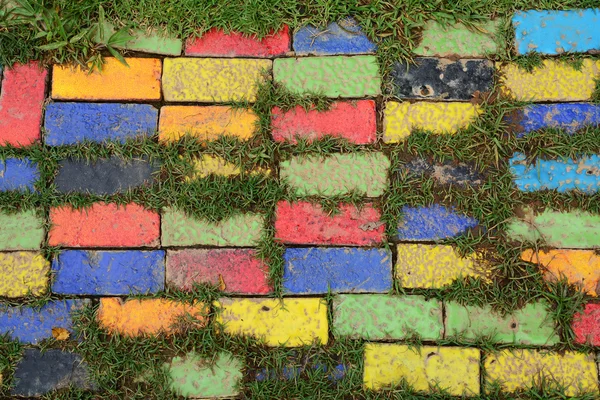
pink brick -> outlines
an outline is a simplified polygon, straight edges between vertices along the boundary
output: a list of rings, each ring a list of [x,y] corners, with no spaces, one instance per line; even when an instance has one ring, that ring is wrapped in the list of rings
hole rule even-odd
[[[270,57],[284,54],[290,50],[290,41],[289,28],[285,25],[280,31],[272,33],[260,40],[255,36],[246,36],[237,32],[232,32],[228,34],[221,30],[214,28],[205,33],[199,38],[188,39],[185,50],[185,54],[189,56],[208,56],[231,57],[245,56],[254,57]]]
[[[354,206],[347,204],[340,204],[339,213],[330,216],[319,205],[306,202],[289,203],[285,202],[279,202],[276,209],[275,234],[276,238],[282,242],[293,244],[315,244],[354,245],[361,246],[377,244],[384,240],[385,226],[380,220],[381,216],[379,211],[370,204],[366,204],[359,210]]]
[[[18,147],[28,146],[39,140],[41,136],[41,122],[42,112],[45,96],[47,70],[41,69],[36,61],[25,65],[14,64],[13,69],[5,69],[1,88],[0,103],[0,146],[9,144]]]
[[[300,106],[286,112],[276,107],[272,111],[272,129],[274,140],[279,142],[288,141],[296,143],[296,137],[304,138],[312,141],[328,135],[346,139],[352,143],[359,144],[368,144],[376,142],[376,111],[375,102],[371,100],[362,100],[353,102],[334,102],[329,110],[322,112],[314,110],[306,111]]]
[[[271,288],[268,282],[268,268],[256,255],[256,251],[252,249],[231,249],[195,249],[173,250],[167,251],[167,283],[184,290],[192,289],[194,283],[207,283],[219,286],[224,285],[224,292],[250,294],[265,294],[270,292]]]
[[[582,314],[580,313],[575,314],[572,327],[575,334],[577,343],[590,343],[591,345],[598,346],[600,345],[600,304],[595,304],[591,303],[586,305]]]

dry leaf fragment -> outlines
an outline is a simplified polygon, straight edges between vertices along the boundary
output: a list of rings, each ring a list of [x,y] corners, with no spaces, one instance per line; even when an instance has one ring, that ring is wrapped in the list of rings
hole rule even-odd
[[[70,335],[69,331],[63,328],[55,327],[53,328],[52,329],[52,334],[55,339],[59,341],[63,341],[69,339]]]

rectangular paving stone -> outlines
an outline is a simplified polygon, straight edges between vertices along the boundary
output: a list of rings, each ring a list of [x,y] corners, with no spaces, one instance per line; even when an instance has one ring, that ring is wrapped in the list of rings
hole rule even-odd
[[[213,175],[216,176],[232,177],[240,175],[242,173],[242,169],[237,165],[228,161],[224,158],[208,154],[203,154],[203,155],[192,160],[193,173],[186,177],[187,181],[190,181],[196,179],[202,179]]]
[[[162,83],[164,100],[174,102],[219,102],[242,101],[255,102],[259,83],[264,81],[272,66],[272,60],[245,59],[193,58],[165,58],[164,63],[164,69]]]
[[[444,333],[444,326],[442,314],[442,302],[434,299],[427,300],[422,296],[415,295],[399,296],[394,296],[387,294],[371,294],[367,295],[350,294],[346,295],[338,295],[333,298],[333,325],[332,330],[335,337],[340,336],[373,341],[382,340],[400,340],[409,338],[416,335],[423,340],[437,340],[442,338]]]
[[[517,137],[522,137],[533,131],[550,128],[560,129],[567,133],[572,134],[589,126],[592,127],[600,125],[600,105],[585,103],[560,103],[556,104],[537,104],[526,106],[521,110],[517,111],[515,116],[507,119],[516,132]]]
[[[440,185],[447,186],[454,185],[460,187],[477,187],[482,185],[485,180],[485,176],[478,170],[474,164],[462,163],[455,160],[451,160],[440,163],[434,163],[424,158],[418,157],[399,167],[400,172],[416,176],[420,175],[424,175],[430,178]]]
[[[249,377],[259,382],[280,381],[289,381],[297,379],[302,379],[302,373],[306,371],[306,374],[324,373],[326,378],[331,381],[336,382],[344,379],[346,372],[350,367],[344,364],[338,364],[330,368],[325,364],[318,361],[310,360],[307,356],[304,360],[297,357],[288,363],[276,368],[262,368],[252,372],[256,372]],[[298,366],[298,363],[302,363],[302,366]]]
[[[18,252],[0,252],[0,296],[13,298],[22,297],[27,295],[38,296],[42,295],[46,293],[49,280],[50,263],[38,252],[32,252],[20,251]]]
[[[165,252],[161,250],[149,251],[103,251],[63,250],[52,260],[52,271],[53,275],[52,288],[53,293],[65,295],[115,295],[146,294],[155,293],[164,290],[165,274]]]
[[[588,303],[582,312],[575,313],[572,324],[572,328],[575,335],[575,342],[577,343],[595,346],[600,346],[600,304]]]
[[[160,59],[150,58],[126,58],[128,67],[115,58],[105,57],[101,72],[96,70],[91,73],[77,67],[54,65],[52,79],[52,91],[51,95],[53,99],[72,100],[136,100],[157,101],[161,99],[161,82],[162,64]]]
[[[357,97],[376,96],[381,93],[381,80],[376,56],[347,56],[288,58],[281,58],[274,60],[273,71],[274,80],[284,86],[291,91],[298,93],[317,93],[329,97],[355,98]]]
[[[332,22],[325,27],[320,28],[310,25],[303,27],[296,31],[294,35],[293,46],[296,55],[342,55],[375,53],[377,46],[372,42],[368,38],[363,32],[361,27],[355,19],[349,17],[336,22]]]
[[[35,163],[26,158],[22,159],[13,158],[9,158],[4,160],[0,160],[0,191],[17,191],[26,192],[35,190],[34,183],[39,180],[39,173],[37,163]]]
[[[0,213],[0,250],[36,250],[40,248],[45,235],[42,218],[38,217],[34,210],[28,210],[9,214],[4,212]]]
[[[479,349],[471,348],[428,346],[423,346],[417,349],[401,344],[366,343],[365,347],[364,362],[364,385],[366,389],[379,390],[397,385],[403,380],[417,391],[422,392],[432,392],[436,386],[443,388],[452,396],[475,396],[480,394],[480,374],[479,370],[480,354]]]
[[[501,25],[500,20],[487,21],[476,25],[475,29],[470,29],[462,23],[458,23],[448,26],[431,20],[426,23],[422,33],[422,38],[417,48],[412,52],[420,56],[425,56],[448,57],[454,56],[469,57],[485,57],[486,55],[498,53],[499,45],[496,40],[496,35]]]
[[[128,29],[128,33],[131,39],[123,44],[112,45],[115,48],[157,54],[176,56],[181,55],[183,44],[182,40],[172,36],[168,36],[163,33],[159,33],[155,31],[148,32],[140,29]],[[97,43],[106,43],[112,35],[116,32],[115,27],[106,21],[102,26],[104,35],[102,38],[99,29],[94,39]]]
[[[401,241],[439,241],[461,235],[478,225],[478,221],[474,218],[456,211],[451,207],[446,207],[438,204],[434,204],[430,206],[418,207],[413,207],[406,205],[402,209],[402,215],[399,222],[397,230],[397,239]]]
[[[225,333],[236,335],[250,336],[264,341],[267,346],[274,346],[297,347],[314,343],[326,345],[328,341],[327,303],[324,299],[316,298],[295,298],[287,297],[283,299],[253,298],[222,298],[215,305],[217,312],[216,322],[223,325],[223,329]]]
[[[184,53],[188,56],[238,57],[270,57],[282,55],[289,51],[291,46],[290,41],[289,27],[285,24],[279,31],[272,31],[266,36],[260,39],[255,35],[246,35],[234,31],[227,33],[217,28],[213,28],[196,38],[191,38],[187,40]]]

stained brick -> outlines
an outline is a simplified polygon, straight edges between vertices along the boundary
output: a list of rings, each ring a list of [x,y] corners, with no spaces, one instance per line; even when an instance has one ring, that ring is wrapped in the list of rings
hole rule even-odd
[[[0,253],[0,296],[15,298],[28,295],[39,296],[46,292],[49,281],[49,277],[50,263],[45,259],[41,253],[35,252],[30,252],[20,251],[18,252],[8,252]]]
[[[474,187],[479,186],[484,182],[484,176],[472,165],[464,163],[457,163],[454,161],[449,161],[442,163],[432,163],[422,158],[416,158],[404,165],[402,169],[412,174],[419,175],[425,175],[431,178],[441,185],[445,185],[470,186]]]
[[[424,207],[418,207],[404,206],[402,209],[402,215],[398,226],[397,235],[397,239],[401,241],[437,241],[458,236],[463,234],[470,229],[478,226],[478,222],[475,218],[456,212],[453,207],[449,208],[436,204]]]
[[[588,303],[582,312],[575,313],[572,325],[573,332],[575,333],[575,342],[583,344],[585,343],[594,346],[600,346],[600,304],[592,303]]]
[[[318,28],[311,25],[306,26],[298,30],[294,35],[293,47],[296,55],[343,55],[373,53],[376,51],[377,46],[369,40],[362,30],[357,21],[350,17],[341,20],[338,22],[333,22],[323,28]]]
[[[187,56],[239,57],[249,56],[250,57],[270,57],[284,54],[290,50],[290,42],[289,27],[285,26],[277,31],[273,31],[261,39],[254,35],[248,36],[238,32],[234,32],[226,33],[218,28],[214,28],[204,33],[201,37],[188,39],[185,50]]]
[[[331,381],[338,381],[344,378],[347,370],[350,366],[343,364],[336,364],[333,368],[329,369],[327,365],[318,361],[316,362],[308,358],[298,360],[297,363],[302,363],[302,366],[298,366],[293,363],[284,364],[281,368],[264,368],[257,370],[253,377],[257,381],[261,382],[268,381],[277,381],[284,380],[288,381],[298,379],[302,379],[302,374],[303,372],[312,378],[314,374],[321,373]]]
[[[589,126],[595,126],[600,125],[600,105],[585,103],[560,103],[558,104],[538,104],[530,105],[521,110],[517,111],[513,117],[508,119],[510,123],[514,125],[518,137],[524,136],[528,133],[541,129],[550,128],[560,129],[570,134]]]
[[[422,56],[426,56],[449,57],[453,56],[472,57],[483,57],[489,54],[495,54],[498,50],[499,46],[495,39],[500,27],[500,20],[490,21],[475,25],[475,29],[470,29],[462,23],[458,23],[448,26],[431,20],[426,23],[422,33],[422,38],[418,47],[413,50],[413,53]]]
[[[4,160],[0,160],[0,191],[9,191],[13,190],[20,191],[33,191],[35,182],[39,179],[39,175],[37,163],[32,162],[28,159],[23,159],[9,158]]]
[[[44,238],[43,220],[37,216],[35,211],[24,211],[9,214],[5,213],[0,213],[0,250],[34,250],[39,249]]]
[[[181,55],[183,44],[182,40],[172,36],[166,36],[163,32],[159,33],[155,31],[147,31],[139,29],[127,29],[131,39],[122,44],[113,44],[112,47],[117,48],[149,53],[176,56]],[[109,39],[116,31],[112,24],[105,22],[103,25],[104,37],[100,35],[99,29],[94,39],[97,43],[106,43]]]
[[[202,156],[192,160],[193,168],[194,172],[188,177],[188,180],[205,178],[212,175],[228,177],[238,176],[242,173],[242,169],[237,165],[232,163],[221,157],[208,154],[203,154]]]

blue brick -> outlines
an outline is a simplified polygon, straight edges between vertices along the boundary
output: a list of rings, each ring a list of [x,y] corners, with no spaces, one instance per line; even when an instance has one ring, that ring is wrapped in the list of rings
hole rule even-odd
[[[119,295],[155,293],[164,289],[165,271],[164,250],[148,251],[101,251],[67,250],[62,252],[52,261],[52,269],[54,276],[52,291],[59,294],[70,295]]]
[[[132,138],[154,134],[157,128],[158,109],[150,105],[141,104],[94,103],[51,103],[46,107],[45,118],[45,144],[52,146],[75,144],[85,140],[97,142],[108,140],[123,142],[128,138]]]
[[[14,190],[23,191],[34,190],[34,184],[39,178],[39,173],[37,164],[27,159],[22,160],[13,158],[10,158],[3,161],[0,160],[0,191],[7,191]]]
[[[299,378],[301,374],[306,368],[295,366],[284,366],[280,369],[271,369],[263,368],[257,371],[255,377],[256,381],[262,382],[276,380],[290,380]],[[333,370],[328,372],[327,364],[317,363],[311,366],[314,371],[323,372],[330,381],[338,381],[344,378],[347,368],[345,364],[337,364]]]
[[[447,208],[438,204],[425,207],[416,207],[404,206],[402,212],[402,217],[397,230],[399,240],[414,241],[437,241],[457,236],[462,234],[469,229],[477,226],[478,222],[476,219],[456,212],[453,208]]]
[[[284,288],[288,293],[297,294],[323,294],[328,292],[328,286],[335,293],[346,293],[367,292],[380,293],[390,291],[392,284],[392,258],[390,252],[383,249],[346,248],[288,248],[284,254]]]
[[[548,128],[559,128],[570,134],[576,133],[575,132],[588,126],[596,126],[600,124],[600,105],[585,103],[564,103],[560,104],[537,104],[528,106],[521,111],[514,120],[510,121],[521,126],[522,131],[517,133],[518,138],[524,136],[528,133],[539,129]]]
[[[351,18],[347,18],[337,23],[331,23],[324,29],[319,29],[310,25],[302,28],[295,33],[293,46],[296,53],[300,55],[312,54],[317,55],[354,54],[374,53],[376,50],[376,45],[369,40],[355,20]]]

